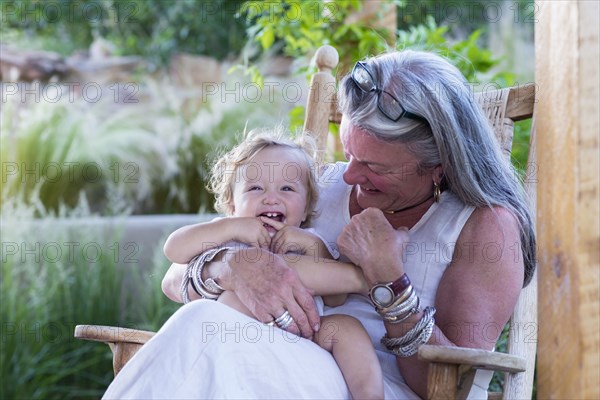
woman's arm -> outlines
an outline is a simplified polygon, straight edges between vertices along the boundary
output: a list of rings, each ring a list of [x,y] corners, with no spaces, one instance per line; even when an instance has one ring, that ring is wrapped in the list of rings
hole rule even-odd
[[[260,218],[245,218],[227,217],[225,218],[218,218],[208,222],[201,223],[185,226],[178,229],[169,236],[164,246],[164,252],[166,256],[171,262],[181,264],[186,264],[195,256],[229,241],[235,240],[252,245],[253,244],[263,247],[268,247],[270,240],[268,232],[264,227]]]
[[[500,333],[511,315],[519,295],[523,280],[524,267],[520,249],[520,237],[516,219],[509,211],[499,208],[493,209],[484,208],[475,210],[465,225],[457,241],[452,262],[446,270],[440,282],[436,296],[435,330],[427,343],[432,344],[487,349],[493,349]],[[404,272],[401,253],[395,260],[386,256],[395,253],[394,247],[400,249],[407,238],[405,231],[393,231],[379,210],[369,209],[365,215],[355,216],[338,241],[342,252],[361,266],[370,285],[376,282],[388,282],[399,278]],[[397,357],[397,362],[403,376],[411,388],[422,397],[426,397],[427,363],[419,361],[416,355],[409,357]],[[410,317],[402,324],[385,324],[388,337],[400,337],[416,324],[422,316],[421,312]],[[369,230],[377,233],[377,237],[369,239],[363,236]],[[375,251],[369,250],[369,246],[379,241]],[[382,247],[382,243],[389,243],[388,247]]]

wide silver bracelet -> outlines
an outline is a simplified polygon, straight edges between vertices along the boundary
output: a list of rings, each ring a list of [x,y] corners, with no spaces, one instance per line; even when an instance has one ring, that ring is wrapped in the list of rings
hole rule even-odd
[[[419,346],[426,343],[432,335],[435,323],[435,319],[431,318],[425,327],[414,340],[403,346],[399,346],[393,347],[389,350],[394,354],[403,357],[408,357],[412,356],[417,353]]]
[[[435,307],[426,307],[423,315],[420,320],[416,323],[414,327],[401,337],[397,338],[391,338],[386,334],[382,337],[381,342],[391,352],[396,355],[403,357],[409,357],[417,353],[418,346],[427,342],[432,335],[435,323],[435,319],[433,317],[436,311]]]
[[[201,275],[206,264],[214,259],[221,251],[231,249],[228,247],[219,247],[207,251],[194,257],[188,264],[180,288],[182,301],[186,304],[190,302],[188,291],[188,288],[191,284],[194,290],[204,299],[217,300],[220,295],[224,290],[214,279],[210,278],[203,280]]]

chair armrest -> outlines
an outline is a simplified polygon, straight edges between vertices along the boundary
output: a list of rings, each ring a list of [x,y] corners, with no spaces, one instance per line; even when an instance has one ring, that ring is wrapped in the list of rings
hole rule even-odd
[[[123,342],[128,343],[144,344],[154,336],[154,332],[139,330],[118,327],[91,325],[78,325],[75,327],[74,338],[110,343],[119,343]]]
[[[515,373],[516,372],[524,372],[526,368],[526,359],[517,356],[478,349],[445,346],[433,345],[421,345],[418,350],[418,357],[420,360],[437,363],[466,365],[479,369],[491,370]]]

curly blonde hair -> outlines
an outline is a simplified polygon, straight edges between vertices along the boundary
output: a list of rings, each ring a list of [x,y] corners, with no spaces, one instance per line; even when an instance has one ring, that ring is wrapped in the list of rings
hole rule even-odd
[[[253,130],[247,133],[243,141],[217,159],[211,170],[209,183],[207,187],[215,196],[215,210],[229,216],[234,213],[234,187],[238,168],[252,160],[260,151],[268,147],[277,146],[297,151],[304,156],[308,173],[307,182],[307,217],[302,226],[308,225],[315,214],[315,209],[318,198],[317,174],[315,160],[317,149],[315,140],[309,134],[303,134],[292,136],[290,132],[281,126],[265,130]]]

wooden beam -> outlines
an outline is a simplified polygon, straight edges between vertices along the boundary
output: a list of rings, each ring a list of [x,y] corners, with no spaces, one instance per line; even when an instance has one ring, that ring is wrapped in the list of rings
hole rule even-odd
[[[118,327],[94,325],[77,325],[75,328],[74,337],[80,339],[109,343],[126,342],[128,343],[143,344],[152,338],[155,334],[154,332]]]
[[[526,361],[522,358],[508,354],[477,349],[469,348],[434,345],[421,345],[418,350],[418,358],[420,360],[442,364],[468,365],[480,369],[504,371],[505,372],[521,372],[525,370]]]
[[[537,138],[537,216],[539,280],[539,338],[537,380],[538,398],[563,398],[600,399],[600,304],[600,263],[599,156],[599,124],[600,114],[598,102],[600,95],[599,70],[600,63],[599,44],[599,3],[595,1],[535,1],[536,81],[538,86],[536,110]]]

